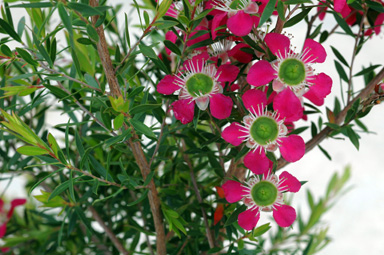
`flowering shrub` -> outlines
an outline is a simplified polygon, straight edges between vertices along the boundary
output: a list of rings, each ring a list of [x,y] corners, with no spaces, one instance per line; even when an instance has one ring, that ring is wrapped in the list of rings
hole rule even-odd
[[[384,3],[380,1],[315,1],[273,0],[267,1],[233,0],[133,1],[127,9],[113,1],[82,0],[78,1],[6,1],[2,6],[0,53],[0,138],[1,173],[11,182],[15,176],[26,178],[29,206],[18,221],[10,222],[14,207],[27,203],[25,199],[12,200],[10,210],[5,212],[0,199],[0,247],[6,252],[17,254],[289,254],[297,253],[313,254],[321,250],[328,242],[326,230],[318,232],[316,228],[322,216],[342,191],[349,177],[348,169],[341,176],[335,175],[330,182],[324,197],[315,202],[308,190],[308,201],[311,211],[308,220],[291,205],[290,195],[312,185],[294,174],[294,164],[325,139],[346,137],[359,149],[359,131],[370,132],[361,120],[383,97],[384,70],[379,61],[368,67],[356,67],[355,60],[360,51],[372,37],[380,33],[384,18]],[[337,48],[326,44],[336,32],[356,42],[350,59],[343,56]],[[305,23],[306,28],[302,51],[291,45],[292,36],[285,31]],[[338,77],[334,77],[322,69],[333,56]],[[361,75],[366,83],[360,87],[355,82]],[[340,99],[331,93],[335,88],[343,93]],[[323,25],[328,18],[335,28]],[[329,98],[335,98],[334,106],[328,105]],[[319,146],[326,157],[331,158],[328,152]],[[270,222],[263,215],[271,216],[274,220]],[[25,10],[25,16],[19,15],[19,10]],[[11,231],[4,231],[12,222]],[[310,127],[311,135],[305,132]]]

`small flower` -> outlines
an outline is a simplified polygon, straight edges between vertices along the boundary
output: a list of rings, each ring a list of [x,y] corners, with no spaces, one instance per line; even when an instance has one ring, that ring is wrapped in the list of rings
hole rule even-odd
[[[206,110],[209,104],[212,116],[219,119],[224,119],[230,116],[233,103],[230,97],[223,95],[223,88],[221,84],[223,82],[232,82],[237,76],[239,69],[235,66],[228,64],[221,65],[218,69],[214,64],[208,64],[205,58],[200,57],[202,54],[194,57],[184,63],[184,72],[180,72],[177,76],[169,75],[165,76],[159,83],[157,87],[157,92],[168,95],[179,92],[179,100],[172,104],[176,119],[180,120],[184,124],[191,122],[193,120],[195,103],[200,110]]]
[[[264,152],[269,151],[274,152],[278,147],[283,158],[290,162],[294,162],[302,158],[305,152],[305,144],[303,139],[297,135],[291,135],[287,136],[288,130],[278,113],[268,111],[266,107],[267,99],[266,95],[262,90],[253,89],[245,92],[242,98],[245,107],[249,110],[250,114],[243,118],[243,125],[239,123],[234,122],[224,129],[222,133],[223,139],[235,146],[239,146],[242,142],[246,142],[246,146],[252,150],[244,157],[244,165],[256,174],[263,174],[269,169],[270,161]]]
[[[272,81],[274,91],[280,92],[287,88],[293,91],[296,96],[301,100],[302,95],[317,105],[322,105],[326,96],[331,92],[332,81],[330,77],[323,73],[315,75],[312,66],[313,63],[324,63],[326,56],[326,52],[322,45],[311,39],[306,39],[302,53],[295,53],[290,47],[290,39],[284,35],[274,33],[270,33],[265,36],[265,43],[271,51],[278,59],[270,63],[264,59],[257,62],[251,67],[247,76],[248,83],[256,87],[267,84]],[[291,119],[292,122],[299,119]]]
[[[224,183],[222,187],[224,191],[226,200],[230,203],[234,203],[242,200],[248,209],[238,215],[238,224],[246,230],[251,230],[256,226],[260,216],[260,211],[271,212],[272,210],[274,219],[280,227],[288,227],[292,225],[296,218],[296,212],[293,207],[284,204],[283,193],[288,192],[298,192],[301,187],[301,183],[293,176],[287,172],[285,170],[278,178],[277,175],[269,173],[262,176],[263,177],[253,176],[250,178],[243,184],[236,181],[230,180]]]
[[[4,207],[4,202],[0,197],[0,238],[1,238],[5,235],[6,231],[7,224],[12,216],[14,211],[14,208],[18,206],[22,205],[26,203],[26,199],[15,199],[11,201],[10,208],[11,209],[7,210]]]
[[[215,1],[215,9],[222,11],[222,13],[216,14],[213,19],[212,24],[212,28],[213,40],[216,36],[215,30],[219,27],[223,20],[225,21],[228,28],[234,35],[239,36],[244,36],[249,34],[254,26],[258,27],[259,17],[255,16],[258,12],[259,8],[258,4],[250,0],[219,0]]]

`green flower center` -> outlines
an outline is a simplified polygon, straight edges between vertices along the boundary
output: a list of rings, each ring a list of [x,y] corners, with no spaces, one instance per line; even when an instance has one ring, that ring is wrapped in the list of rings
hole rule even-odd
[[[273,204],[276,200],[278,195],[278,191],[275,185],[270,182],[266,181],[260,181],[253,186],[251,190],[251,194],[252,198],[257,205],[262,206],[269,206]]]
[[[254,141],[260,145],[267,145],[269,141],[275,141],[278,135],[278,125],[274,119],[267,117],[261,116],[263,117],[258,117],[253,123],[250,129],[250,134]]]
[[[239,10],[245,7],[243,2],[239,0],[235,0],[228,6],[233,10]]]
[[[187,90],[191,96],[196,97],[210,93],[212,91],[214,83],[213,79],[209,76],[205,74],[199,73],[197,73],[193,75],[186,81],[186,86]]]
[[[292,58],[283,61],[280,65],[279,71],[278,75],[281,81],[282,81],[288,85],[293,86],[301,84],[304,80],[306,76],[304,63],[302,61]]]

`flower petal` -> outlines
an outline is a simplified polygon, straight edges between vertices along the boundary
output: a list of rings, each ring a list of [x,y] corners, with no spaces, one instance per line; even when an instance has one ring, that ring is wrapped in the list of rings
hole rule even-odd
[[[273,210],[273,216],[275,220],[280,227],[288,227],[292,225],[296,218],[296,212],[294,208],[288,205],[280,205],[282,206],[277,206],[277,208]]]
[[[332,79],[327,75],[323,73],[321,73],[316,76],[312,83],[314,84],[308,88],[310,89],[303,95],[305,97],[315,104],[315,105],[320,106],[324,104],[324,98],[331,93],[332,83]]]
[[[6,232],[6,228],[7,222],[6,220],[4,223],[3,222],[1,226],[0,224],[0,238],[4,237]]]
[[[212,116],[218,119],[224,119],[229,117],[232,109],[233,103],[231,98],[222,94],[212,94],[210,100],[210,109]]]
[[[252,89],[248,90],[243,94],[242,99],[244,106],[251,112],[255,114],[259,113],[258,112],[258,109],[263,110],[267,105],[267,97],[266,93],[261,90],[257,89]]]
[[[249,209],[243,212],[238,215],[238,224],[244,229],[249,231],[253,229],[257,224],[260,218],[260,214],[258,209],[254,210]]]
[[[218,80],[220,82],[229,82],[231,83],[236,80],[237,76],[238,75],[240,71],[239,67],[229,64],[224,64],[217,68],[217,74],[219,75]]]
[[[223,188],[226,200],[230,203],[234,203],[240,201],[246,193],[244,190],[244,188],[241,183],[232,180],[228,180],[222,185],[222,189]]]
[[[286,171],[284,171],[284,172],[280,174],[279,178],[281,182],[281,183],[279,186],[284,189],[287,188],[289,192],[297,192],[300,190],[301,186],[301,184],[299,180],[295,177]]]
[[[292,135],[282,138],[280,138],[281,142],[280,151],[283,158],[289,162],[295,162],[302,158],[305,153],[305,144],[303,138],[298,135]]]
[[[377,36],[380,33],[382,24],[384,23],[384,13],[380,13],[377,17],[374,24],[375,27],[374,30]]]
[[[176,91],[180,89],[180,86],[177,85],[176,82],[177,77],[172,75],[167,75],[158,83],[157,87],[157,91],[162,94],[166,95],[170,95],[174,93]]]
[[[250,151],[244,158],[244,165],[248,168],[254,173],[258,175],[261,174],[265,173],[269,169],[270,161],[266,155],[265,154],[264,149],[260,148],[259,150],[254,151]]]
[[[275,33],[269,33],[265,36],[264,40],[268,47],[275,56],[278,56],[285,57],[285,55],[288,51],[290,48],[290,39],[286,36],[281,34]]]
[[[241,131],[242,128],[241,124],[237,123],[238,122],[233,122],[227,127],[223,130],[222,134],[222,138],[229,143],[235,146],[239,146],[243,141],[243,140],[244,139],[239,137],[244,136],[245,133]]]
[[[213,18],[211,26],[212,40],[216,40],[215,39],[217,36],[218,32],[222,32],[223,30],[225,33],[225,29],[223,29],[215,30],[219,27],[225,24],[226,24],[227,20],[227,13],[225,12],[221,12],[217,14]]]
[[[187,99],[181,99],[183,100],[178,100],[171,104],[176,119],[181,121],[182,124],[186,124],[192,121],[194,116],[194,108],[195,104],[194,102]]]
[[[327,55],[325,50],[323,46],[319,43],[313,40],[314,39],[307,38],[304,44],[303,51],[304,52],[306,52],[305,57],[304,55],[305,61],[306,63],[313,62],[319,63],[323,63],[325,60]]]
[[[274,110],[278,112],[280,114],[280,118],[285,118],[286,121],[296,121],[300,119],[302,117],[303,113],[303,108],[301,102],[297,96],[292,92],[290,88],[286,88],[281,92],[276,95],[273,102],[273,106]]]
[[[261,60],[257,62],[250,68],[250,69],[247,76],[247,82],[253,86],[257,87],[260,86],[264,85],[268,83],[277,77],[277,74],[275,70],[274,70],[269,62],[265,60]]]
[[[227,21],[227,26],[228,28],[234,35],[239,36],[244,36],[248,35],[251,31],[253,27],[254,24],[253,19],[250,15],[246,13],[242,10],[238,10],[237,13],[230,17]]]
[[[251,49],[252,48],[248,45],[244,43],[239,43],[233,48],[229,51],[228,52],[228,56],[234,58],[241,63],[245,63],[246,64],[252,61],[253,56],[250,54],[241,50],[241,49],[246,48],[247,48]]]
[[[165,39],[171,41],[171,42],[176,43],[177,39],[177,35],[172,31],[168,31],[165,35]],[[171,54],[172,51],[166,47],[165,48],[166,52],[168,55],[172,55]]]

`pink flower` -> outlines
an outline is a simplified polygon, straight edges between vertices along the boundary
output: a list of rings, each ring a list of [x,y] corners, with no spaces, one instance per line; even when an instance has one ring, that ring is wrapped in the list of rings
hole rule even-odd
[[[258,27],[259,17],[253,15],[258,14],[259,7],[257,3],[250,0],[241,0],[237,1],[229,0],[218,0],[214,3],[216,3],[215,9],[222,11],[222,13],[215,15],[213,19],[212,26],[212,31],[215,31],[219,26],[222,20],[226,20],[226,24],[228,28],[234,35],[239,36],[244,36],[249,34],[254,26]],[[216,38],[216,33],[212,32],[213,36],[212,40]]]
[[[226,200],[230,203],[234,203],[242,200],[248,209],[238,215],[238,224],[244,229],[249,231],[255,228],[260,217],[260,211],[271,212],[272,210],[274,219],[280,227],[288,227],[292,225],[296,218],[296,212],[294,208],[288,205],[285,205],[283,199],[283,193],[288,192],[298,192],[301,187],[301,183],[293,176],[287,172],[285,170],[278,178],[277,175],[269,173],[262,176],[262,178],[255,175],[248,179],[248,181],[243,184],[232,180],[230,180],[223,184],[222,188],[223,188]]]
[[[310,94],[307,98],[317,105],[321,105],[324,99],[331,91],[332,81],[330,77],[322,72],[319,76],[314,74],[312,66],[313,63],[324,63],[326,56],[326,52],[321,44],[311,39],[306,39],[302,53],[296,53],[291,50],[289,38],[282,34],[270,33],[265,36],[265,42],[269,49],[278,58],[271,63],[265,60],[261,60],[257,62],[251,67],[247,76],[248,83],[256,87],[267,84],[272,81],[274,91],[280,92],[287,88],[293,91],[297,97],[301,98],[306,93],[310,91]]]
[[[268,111],[266,107],[267,98],[264,92],[256,89],[252,89],[245,92],[242,98],[245,107],[249,110],[250,114],[243,118],[243,125],[239,123],[234,122],[224,129],[222,133],[222,138],[233,145],[237,146],[246,141],[246,146],[252,150],[244,157],[244,165],[256,174],[264,174],[269,168],[270,161],[264,152],[269,151],[274,152],[278,147],[283,158],[290,162],[294,162],[302,158],[305,152],[305,144],[303,139],[297,135],[291,135],[287,136],[288,130],[284,124],[284,120],[275,112]]]
[[[4,237],[6,232],[6,227],[8,222],[12,216],[14,211],[14,208],[18,206],[22,205],[26,203],[26,199],[15,199],[11,201],[10,208],[9,210],[5,210],[4,206],[4,202],[0,197],[0,238]]]
[[[219,119],[224,119],[230,116],[233,104],[231,98],[222,94],[223,92],[222,82],[232,82],[236,79],[239,72],[238,67],[227,64],[221,66],[217,68],[214,64],[207,64],[205,57],[203,59],[199,54],[190,60],[185,62],[184,66],[184,71],[175,76],[173,75],[167,75],[160,81],[157,87],[157,91],[163,94],[170,95],[176,92],[179,92],[179,100],[172,104],[173,109],[176,119],[180,120],[183,124],[187,124],[193,120],[195,103],[200,110],[206,110],[209,104],[212,116]]]

